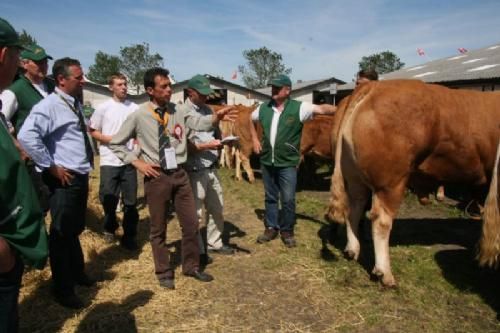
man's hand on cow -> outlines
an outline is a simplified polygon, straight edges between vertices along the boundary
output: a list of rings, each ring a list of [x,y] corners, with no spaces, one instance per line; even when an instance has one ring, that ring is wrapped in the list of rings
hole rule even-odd
[[[63,167],[55,165],[53,165],[48,168],[48,172],[55,178],[59,180],[62,185],[65,186],[69,185],[74,176],[71,172]]]
[[[160,165],[147,163],[141,160],[138,159],[130,163],[136,168],[136,169],[144,175],[148,177],[156,178],[160,176]]]
[[[215,112],[216,121],[221,121],[221,120],[234,122],[237,118],[239,112],[238,108],[237,110],[234,106],[227,106]]]
[[[198,144],[196,146],[198,150],[211,150],[223,148],[220,140],[216,139],[210,141]]]

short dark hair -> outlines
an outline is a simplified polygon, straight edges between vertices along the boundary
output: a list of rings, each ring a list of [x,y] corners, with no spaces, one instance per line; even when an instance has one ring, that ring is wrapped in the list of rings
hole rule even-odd
[[[73,66],[77,66],[81,67],[81,65],[79,61],[78,60],[67,57],[63,58],[62,58],[55,61],[52,68],[52,74],[55,81],[56,85],[58,85],[58,78],[57,80],[58,75],[63,75],[64,78],[66,78],[71,74],[69,70],[69,67]]]
[[[373,69],[362,69],[357,73],[357,77],[365,78],[370,80],[371,81],[377,81],[378,79],[378,73]]]
[[[154,80],[156,76],[169,77],[169,70],[159,67],[155,67],[150,69],[149,69],[145,72],[144,77],[144,87],[146,91],[148,87],[154,88],[155,84]]]

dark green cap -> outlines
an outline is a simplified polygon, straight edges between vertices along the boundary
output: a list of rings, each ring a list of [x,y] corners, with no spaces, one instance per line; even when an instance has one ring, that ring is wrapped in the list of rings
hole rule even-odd
[[[291,87],[292,85],[290,78],[287,75],[281,74],[279,75],[278,75],[271,80],[268,85],[272,86],[281,87],[286,86]]]
[[[9,22],[2,18],[0,18],[0,47],[11,46],[16,46],[20,48],[24,48],[21,44],[19,38],[19,36],[15,30],[11,25]]]
[[[199,74],[194,76],[188,81],[188,88],[194,89],[195,90],[199,93],[203,95],[209,95],[215,92],[214,91],[210,86],[210,83],[208,79],[204,76]]]
[[[46,53],[45,49],[40,46],[36,44],[32,44],[28,46],[27,45],[26,49],[21,52],[20,57],[22,59],[27,59],[35,61],[39,61],[45,59],[53,59],[51,56]]]

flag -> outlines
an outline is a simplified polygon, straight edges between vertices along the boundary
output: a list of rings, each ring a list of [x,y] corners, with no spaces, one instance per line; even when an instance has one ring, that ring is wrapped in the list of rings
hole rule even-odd
[[[237,71],[235,70],[232,75],[231,78],[232,80],[236,80],[237,78]]]
[[[421,48],[417,48],[416,51],[417,49],[417,54],[420,56],[425,56],[425,51]]]
[[[468,50],[465,48],[461,47],[457,49],[459,50],[458,51],[462,54],[466,53]]]

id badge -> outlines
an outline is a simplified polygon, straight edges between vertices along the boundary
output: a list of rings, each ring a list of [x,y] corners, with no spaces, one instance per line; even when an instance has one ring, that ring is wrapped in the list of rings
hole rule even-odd
[[[167,170],[175,169],[177,168],[176,155],[174,147],[164,148],[165,158]]]

